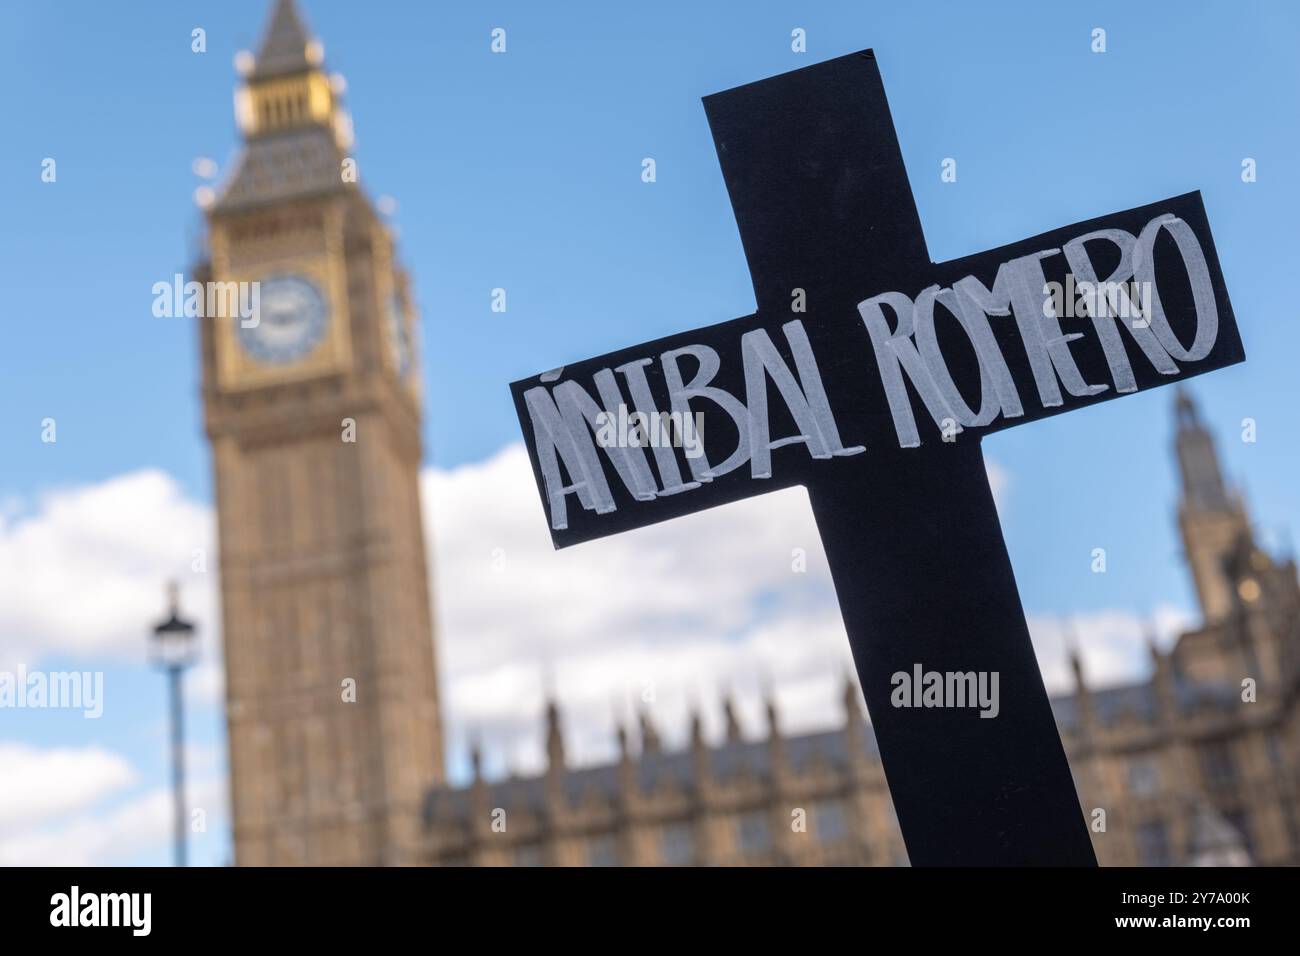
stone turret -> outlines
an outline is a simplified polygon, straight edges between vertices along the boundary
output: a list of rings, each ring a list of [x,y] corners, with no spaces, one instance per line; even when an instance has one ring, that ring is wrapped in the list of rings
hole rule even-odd
[[[730,742],[739,742],[744,738],[736,712],[735,703],[729,691],[724,696],[723,705],[726,739]]]
[[[1081,737],[1085,739],[1093,736],[1100,730],[1094,701],[1091,690],[1087,684],[1081,650],[1072,623],[1067,621],[1065,625],[1066,631],[1066,644],[1075,686],[1075,696],[1078,718],[1078,730]]]
[[[779,715],[774,692],[769,685],[766,694],[765,709],[767,721],[767,741],[769,756],[769,762],[774,782],[779,788],[789,770],[786,760],[785,742],[780,728]]]
[[[860,693],[851,673],[846,670],[841,693],[844,721],[845,744],[850,772],[857,778],[865,774],[867,765],[866,752],[866,726],[859,699]]]
[[[565,768],[565,747],[561,725],[560,713],[557,701],[550,699],[547,704],[545,713],[546,731],[546,747],[548,774],[558,773],[562,775]]]
[[[642,710],[639,714],[639,718],[642,753],[658,753],[661,749],[661,742],[659,734],[647,710]]]

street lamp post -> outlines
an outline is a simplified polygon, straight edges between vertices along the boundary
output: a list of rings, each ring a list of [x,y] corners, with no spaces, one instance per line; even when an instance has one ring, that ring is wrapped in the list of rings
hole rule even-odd
[[[195,626],[179,616],[177,584],[171,581],[168,586],[169,617],[154,627],[150,648],[152,662],[167,673],[169,681],[171,720],[171,738],[174,802],[174,841],[175,863],[176,867],[186,867],[186,861],[183,734],[182,671],[194,662],[196,655]]]

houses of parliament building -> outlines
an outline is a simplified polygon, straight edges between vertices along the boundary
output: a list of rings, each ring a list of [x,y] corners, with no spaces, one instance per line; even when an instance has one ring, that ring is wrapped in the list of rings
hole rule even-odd
[[[415,338],[417,317],[390,232],[358,185],[341,93],[293,0],[276,0],[258,51],[241,57],[237,117],[245,142],[238,162],[206,210],[207,240],[200,280],[261,283],[261,323],[202,323],[202,390],[217,495],[234,853],[239,865],[906,865],[907,858],[857,686],[845,680],[839,726],[798,737],[783,733],[774,703],[763,727],[744,727],[725,701],[725,740],[707,740],[697,713],[685,749],[666,749],[650,716],[618,732],[619,758],[608,766],[569,766],[561,708],[554,701],[543,715],[547,769],[538,776],[486,780],[475,752],[473,781],[454,786],[444,776],[436,655],[418,486],[421,408]],[[1300,863],[1300,592],[1294,559],[1271,556],[1255,540],[1243,500],[1224,482],[1213,442],[1189,395],[1176,397],[1176,451],[1181,480],[1179,526],[1203,621],[1165,651],[1150,643],[1150,676],[1140,683],[1094,689],[1076,657],[1074,692],[1052,701],[1098,858],[1103,865],[1288,864]]]

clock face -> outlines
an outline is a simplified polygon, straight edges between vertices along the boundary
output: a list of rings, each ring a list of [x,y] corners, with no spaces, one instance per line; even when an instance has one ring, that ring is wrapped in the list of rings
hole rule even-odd
[[[410,368],[411,352],[410,338],[399,298],[394,294],[389,300],[387,308],[388,339],[392,353],[393,362],[399,376],[404,377]]]
[[[324,336],[329,316],[328,303],[317,285],[301,275],[280,274],[261,281],[259,319],[257,326],[246,327],[240,322],[238,332],[241,345],[254,359],[269,364],[283,364],[299,360],[311,352]]]

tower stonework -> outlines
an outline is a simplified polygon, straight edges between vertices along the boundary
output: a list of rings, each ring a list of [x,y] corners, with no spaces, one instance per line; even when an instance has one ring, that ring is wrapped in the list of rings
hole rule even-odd
[[[277,0],[256,58],[243,57],[236,111],[245,142],[241,157],[207,212],[207,258],[197,277],[210,283],[257,283],[257,320],[237,316],[201,319],[204,410],[216,474],[234,856],[240,865],[362,865],[414,863],[421,797],[442,781],[442,745],[431,613],[418,484],[421,412],[413,345],[416,317],[391,236],[358,186],[350,155],[351,125],[338,99],[343,82],[323,72],[323,49],[309,34],[292,0]]]
[[[1182,486],[1179,510],[1179,526],[1197,595],[1206,621],[1212,623],[1224,620],[1232,611],[1234,604],[1229,571],[1224,562],[1249,532],[1249,524],[1241,499],[1229,490],[1221,472],[1212,436],[1201,423],[1195,404],[1187,393],[1180,391],[1176,404],[1176,452]]]
[[[1182,666],[1193,679],[1223,679],[1225,665],[1238,680],[1244,675],[1275,692],[1288,667],[1287,655],[1295,653],[1286,640],[1295,625],[1293,604],[1296,576],[1293,561],[1280,561],[1261,547],[1256,540],[1245,501],[1224,479],[1213,439],[1201,420],[1196,406],[1189,394],[1181,390],[1176,403],[1176,450],[1182,486],[1178,523],[1205,625],[1203,631],[1218,634],[1215,640],[1204,639],[1186,649]]]

